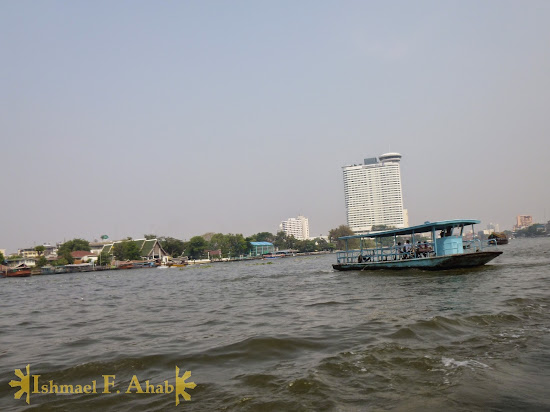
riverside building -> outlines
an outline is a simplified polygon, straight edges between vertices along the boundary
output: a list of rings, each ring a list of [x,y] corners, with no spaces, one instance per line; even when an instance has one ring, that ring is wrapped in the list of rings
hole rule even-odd
[[[408,213],[403,207],[400,167],[400,161],[402,156],[398,153],[387,153],[378,157],[364,159],[363,164],[343,166],[343,171],[347,224],[356,233],[362,233],[371,231],[373,226],[384,225],[389,227],[402,228],[408,226]]]
[[[533,225],[533,219],[531,215],[518,215],[516,218],[516,223],[513,227],[514,231],[523,229]]]
[[[296,218],[290,218],[286,220],[281,222],[279,226],[280,230],[284,232],[289,236],[292,235],[298,240],[305,240],[309,239],[309,227],[308,218],[303,216],[299,216]]]

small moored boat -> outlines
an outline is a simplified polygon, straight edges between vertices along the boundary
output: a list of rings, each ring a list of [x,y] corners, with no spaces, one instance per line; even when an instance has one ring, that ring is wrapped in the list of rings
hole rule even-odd
[[[157,266],[155,262],[153,261],[133,261],[132,264],[133,264],[133,268],[148,268],[155,267]]]
[[[4,277],[30,277],[31,275],[31,268],[26,266],[27,265],[23,265],[10,269],[6,271],[3,271],[1,275]]]
[[[346,250],[337,253],[337,263],[333,265],[334,269],[342,271],[347,270],[404,269],[442,270],[458,268],[481,266],[494,259],[503,252],[496,250],[497,243],[495,239],[484,242],[475,238],[471,240],[464,239],[464,227],[472,224],[472,235],[475,231],[473,225],[481,222],[477,220],[448,220],[435,222],[426,222],[422,225],[405,228],[341,237],[346,243]],[[348,249],[347,244],[352,239],[359,239],[359,249]],[[375,243],[375,248],[364,247],[367,239],[373,239]],[[387,241],[383,241],[384,238],[393,238],[393,244],[389,246]],[[405,242],[402,246],[398,241],[398,237]]]
[[[282,258],[286,256],[286,254],[285,253],[277,252],[271,252],[262,255],[262,258],[267,259],[271,259]]]

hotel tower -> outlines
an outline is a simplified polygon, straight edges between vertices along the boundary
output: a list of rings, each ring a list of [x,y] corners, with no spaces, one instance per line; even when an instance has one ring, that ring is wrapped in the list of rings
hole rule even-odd
[[[399,228],[408,227],[407,214],[403,207],[400,167],[400,161],[402,156],[398,153],[387,153],[375,158],[365,158],[363,164],[344,166],[343,171],[347,224],[356,233],[362,233],[371,231],[374,225],[384,225]]]
[[[278,228],[289,236],[292,235],[298,240],[309,240],[309,225],[308,218],[300,215],[296,218],[290,218],[284,221],[282,221]]]

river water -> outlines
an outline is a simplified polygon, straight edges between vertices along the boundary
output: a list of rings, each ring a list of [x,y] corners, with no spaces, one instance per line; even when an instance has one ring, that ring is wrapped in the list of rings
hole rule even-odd
[[[145,269],[0,279],[0,410],[93,411],[98,409],[118,411],[150,410],[223,411],[386,411],[479,411],[550,410],[550,238],[515,240],[500,249],[505,253],[484,268],[439,272],[333,272],[334,255],[286,258],[267,261],[224,263],[178,269]],[[87,385],[96,380],[96,394],[30,393],[30,405],[13,397],[18,388],[9,387],[9,381],[15,380],[14,369],[23,369],[28,365],[40,384]],[[134,375],[144,391],[148,379],[157,392],[165,380],[174,385],[176,366],[192,375],[186,381],[198,385],[186,391],[192,398],[175,406],[175,393],[135,393]],[[105,394],[104,375],[115,375],[113,386]]]

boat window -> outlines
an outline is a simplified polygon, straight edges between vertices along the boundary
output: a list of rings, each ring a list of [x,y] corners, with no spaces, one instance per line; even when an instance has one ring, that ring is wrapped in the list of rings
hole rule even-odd
[[[446,226],[448,227],[443,228],[439,234],[441,238],[445,237],[449,237],[453,235],[453,229],[455,229],[451,226]]]

